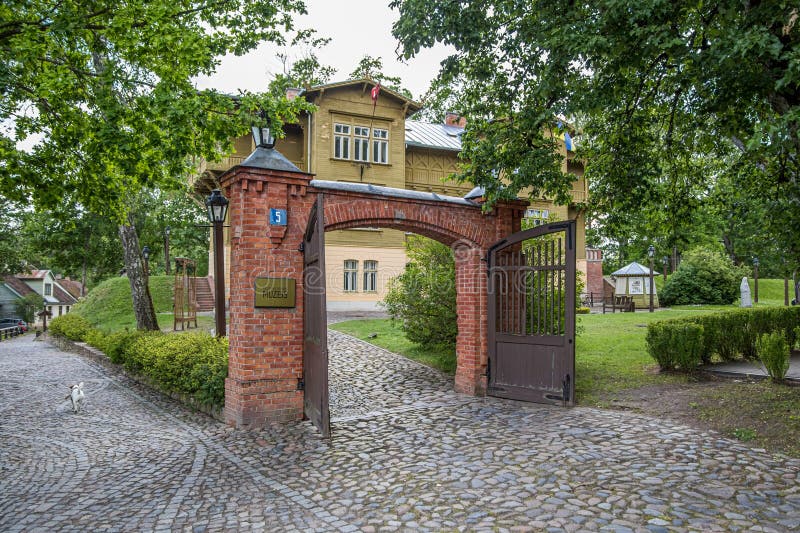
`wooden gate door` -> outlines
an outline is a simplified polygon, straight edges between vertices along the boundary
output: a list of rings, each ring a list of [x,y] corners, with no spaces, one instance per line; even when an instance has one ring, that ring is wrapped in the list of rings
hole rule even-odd
[[[304,413],[327,439],[330,435],[329,394],[328,383],[328,359],[327,338],[324,245],[323,194],[319,194],[310,214],[303,242],[304,264],[303,282],[304,298],[304,351],[303,355],[304,375]]]
[[[575,288],[576,264],[575,221],[566,221],[544,225],[516,233],[494,244],[488,254],[489,283],[488,322],[489,359],[488,378],[488,395],[533,402],[569,405],[574,405],[575,361]]]

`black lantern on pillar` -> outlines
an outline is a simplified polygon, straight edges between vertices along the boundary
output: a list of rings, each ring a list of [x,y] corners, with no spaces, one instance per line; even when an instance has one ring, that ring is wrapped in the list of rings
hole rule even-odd
[[[223,223],[226,217],[229,202],[219,189],[214,189],[205,202],[207,209],[208,218],[212,225],[214,238],[214,267],[215,289],[215,321],[216,337],[222,337],[226,336],[225,300],[224,267]]]
[[[753,257],[754,277],[754,303],[758,303],[759,298],[758,295],[759,266],[760,264],[758,257]]]
[[[649,268],[649,312],[654,312],[654,278],[653,274],[654,266],[654,261],[655,249],[652,244],[648,246]]]
[[[143,247],[142,252],[142,256],[144,260],[144,266],[145,274],[149,276],[149,265],[150,249],[147,245]]]
[[[667,276],[667,269],[669,262],[669,257],[667,256],[663,256],[662,258],[663,270],[663,275],[664,281],[666,284]]]
[[[257,126],[252,126],[252,132],[256,148],[266,148],[270,149],[274,147],[275,142],[275,138],[271,130],[270,124],[266,112],[262,111],[259,114],[263,125]]]

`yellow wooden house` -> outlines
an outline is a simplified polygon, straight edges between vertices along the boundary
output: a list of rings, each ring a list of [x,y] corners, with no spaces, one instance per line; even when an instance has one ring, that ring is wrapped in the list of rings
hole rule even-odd
[[[277,140],[275,148],[301,170],[314,174],[317,179],[369,184],[431,192],[443,195],[463,197],[472,187],[446,178],[456,172],[464,121],[451,113],[438,125],[410,119],[421,108],[419,103],[382,86],[375,107],[370,93],[376,82],[364,79],[326,84],[296,91],[289,96],[301,95],[318,108],[316,112],[302,116],[298,123],[285,126],[285,137]],[[385,294],[389,280],[402,272],[406,262],[404,247],[406,236],[402,231],[382,228],[357,228],[326,233],[327,302],[330,310],[372,310]],[[587,201],[587,189],[582,166],[561,142],[560,147],[564,156],[564,170],[574,174],[573,195],[574,205],[558,206],[545,198],[532,198],[528,216],[534,218],[534,224],[552,219],[577,218],[578,269],[586,273],[584,218],[575,205]],[[250,135],[235,139],[235,153],[219,163],[203,163],[193,186],[199,193],[206,194],[218,185],[216,179],[225,171],[243,161],[256,148]],[[213,262],[209,258],[209,272],[213,272]]]

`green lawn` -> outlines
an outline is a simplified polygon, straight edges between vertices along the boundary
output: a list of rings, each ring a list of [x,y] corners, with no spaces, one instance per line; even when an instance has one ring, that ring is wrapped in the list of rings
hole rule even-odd
[[[687,382],[686,375],[659,373],[656,364],[646,351],[645,343],[646,325],[651,321],[688,316],[695,314],[730,308],[722,305],[659,311],[654,313],[627,313],[579,315],[580,332],[576,347],[576,393],[578,403],[584,405],[605,405],[607,397],[619,391],[657,383]],[[453,349],[423,349],[407,340],[397,324],[388,319],[350,321],[334,324],[331,328],[348,334],[442,370],[453,373],[455,369],[455,354]]]

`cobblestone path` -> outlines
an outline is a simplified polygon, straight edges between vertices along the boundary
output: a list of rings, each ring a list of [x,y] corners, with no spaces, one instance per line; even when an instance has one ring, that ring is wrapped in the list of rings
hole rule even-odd
[[[417,531],[595,531],[788,531],[800,529],[800,461],[770,455],[713,434],[626,413],[582,408],[572,410],[492,399],[477,399],[454,394],[448,377],[336,332],[330,332],[333,434],[330,443],[319,438],[307,422],[254,432],[236,431],[139,386],[113,369],[28,337],[0,343],[0,531],[111,530]],[[64,399],[67,384],[84,381],[87,397],[85,411],[75,416]]]

